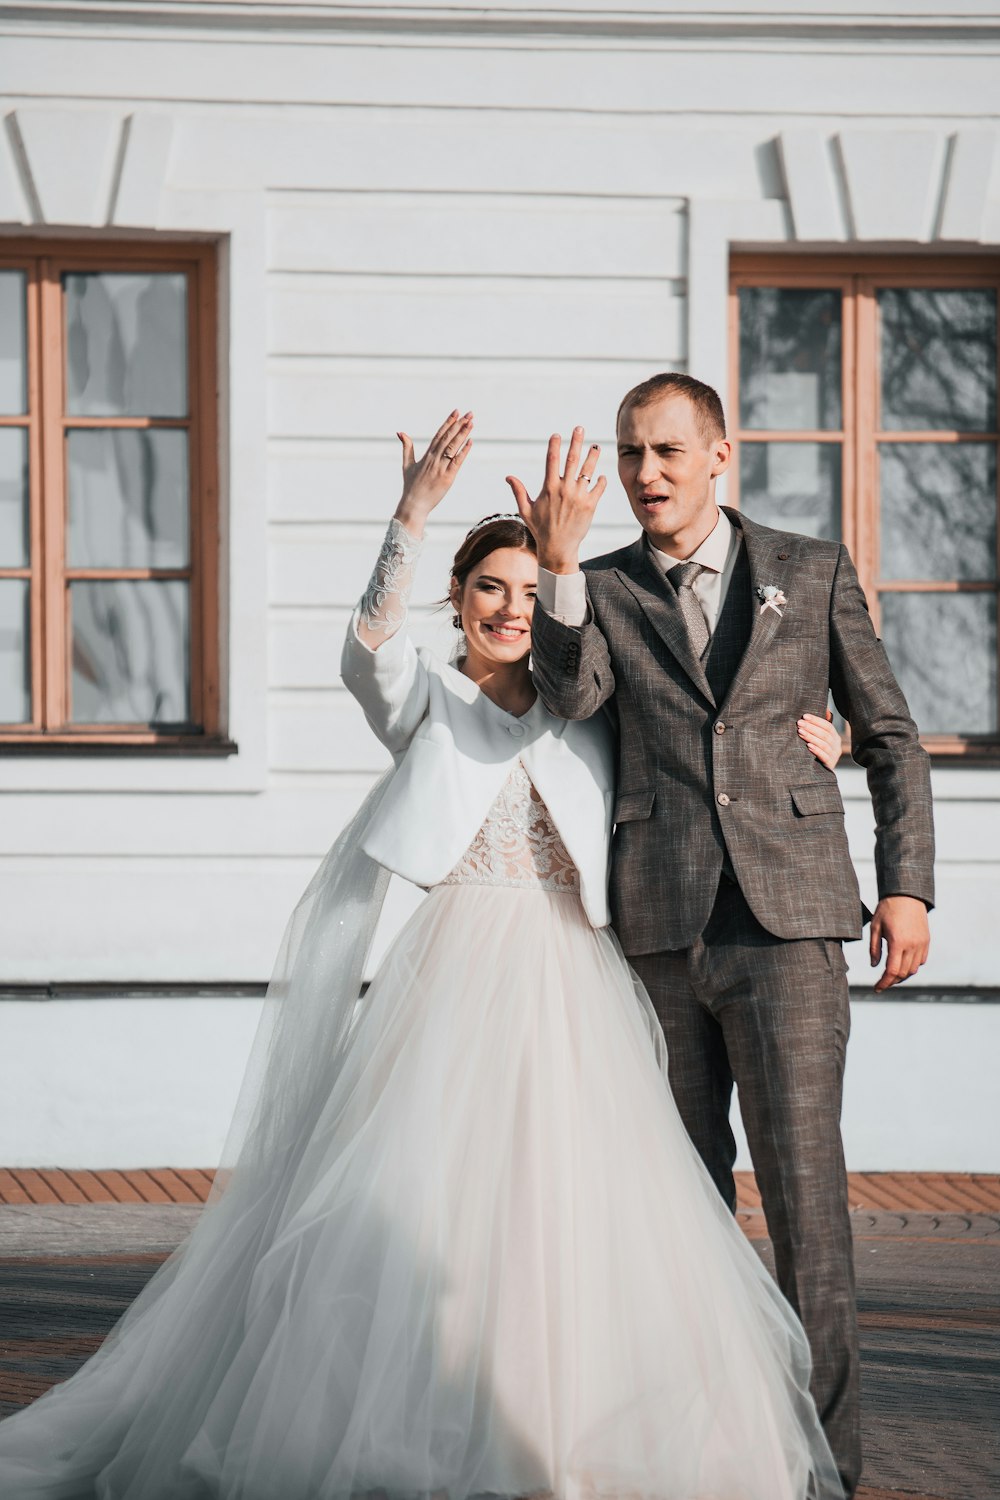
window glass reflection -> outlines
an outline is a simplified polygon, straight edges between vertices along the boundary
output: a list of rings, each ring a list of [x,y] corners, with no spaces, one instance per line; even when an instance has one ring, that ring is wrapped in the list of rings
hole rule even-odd
[[[66,357],[67,406],[70,415],[180,417],[187,415],[187,338],[186,277],[179,273],[74,273],[65,275]]]
[[[28,445],[26,428],[0,427],[0,568],[26,567],[29,562]]]
[[[26,723],[31,717],[29,582],[21,579],[1,579],[0,584],[0,722],[7,724]]]
[[[75,582],[71,584],[72,635],[72,722],[77,723],[120,723],[157,725],[186,724],[189,718],[189,607],[187,583],[172,581]]]
[[[997,423],[997,311],[995,290],[987,288],[947,289],[882,288],[878,294],[880,330],[881,426],[884,431],[995,431]]]
[[[760,287],[739,289],[740,356],[740,426],[762,430],[839,430],[841,426],[841,297],[839,291]]]
[[[23,415],[27,410],[26,397],[25,293],[26,280],[24,271],[4,270],[0,272],[0,415]]]
[[[744,442],[740,452],[740,507],[754,520],[766,525],[817,537],[839,540],[841,532],[841,451],[839,443],[816,443]]]
[[[909,443],[880,445],[881,528],[880,569],[883,579],[971,580],[984,581],[996,578],[997,510],[996,446],[988,443]]]
[[[77,429],[68,434],[68,555],[72,566],[173,568],[186,566],[188,559],[188,484],[186,431],[174,429]]]
[[[892,665],[921,734],[991,734],[997,731],[997,601],[994,593],[886,593],[881,596],[882,636]]]

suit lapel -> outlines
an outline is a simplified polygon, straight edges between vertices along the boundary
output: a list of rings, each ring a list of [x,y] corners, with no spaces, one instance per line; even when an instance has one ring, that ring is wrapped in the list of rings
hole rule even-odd
[[[650,557],[645,539],[641,536],[631,549],[624,569],[613,569],[620,582],[635,598],[658,634],[694,684],[714,708],[715,700],[702,663],[695,655],[675,590]]]
[[[780,628],[784,614],[793,606],[787,558],[789,539],[758,527],[737,512],[726,508],[727,515],[742,532],[750,574],[751,608],[751,633],[746,649],[732,678],[722,706],[727,706],[746,685]],[[773,584],[786,593],[790,603],[778,609],[764,608],[756,590]]]

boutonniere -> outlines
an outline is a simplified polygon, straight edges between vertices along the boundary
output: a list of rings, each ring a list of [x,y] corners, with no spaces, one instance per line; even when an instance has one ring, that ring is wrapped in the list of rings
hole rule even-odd
[[[782,614],[782,607],[786,606],[788,601],[781,589],[773,585],[758,585],[755,590],[757,597],[761,600],[760,613],[771,608],[780,618]]]

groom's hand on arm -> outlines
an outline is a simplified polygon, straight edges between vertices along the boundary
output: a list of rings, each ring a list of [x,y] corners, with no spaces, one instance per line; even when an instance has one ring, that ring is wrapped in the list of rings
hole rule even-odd
[[[870,936],[870,957],[872,967],[876,967],[882,958],[883,941],[887,947],[885,967],[875,986],[875,992],[880,993],[914,976],[928,958],[930,935],[926,904],[918,898],[905,895],[887,895],[880,900],[871,921]]]
[[[873,968],[881,962],[885,945],[885,967],[874,988],[880,993],[912,977],[927,959],[930,939],[927,913],[934,901],[933,863],[934,841],[929,762],[883,646],[872,625],[865,598],[847,550],[841,546],[830,602],[831,643],[830,682],[836,706],[851,726],[853,758],[866,772],[876,823],[876,871],[880,898],[870,928],[870,957]]]

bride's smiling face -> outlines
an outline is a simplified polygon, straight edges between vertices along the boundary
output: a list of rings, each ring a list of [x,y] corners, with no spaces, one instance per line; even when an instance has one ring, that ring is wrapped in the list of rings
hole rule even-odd
[[[490,553],[475,565],[462,586],[453,580],[450,598],[452,605],[459,614],[470,654],[497,666],[515,663],[528,655],[531,643],[531,621],[537,583],[537,560],[534,552],[518,548],[500,548]]]

